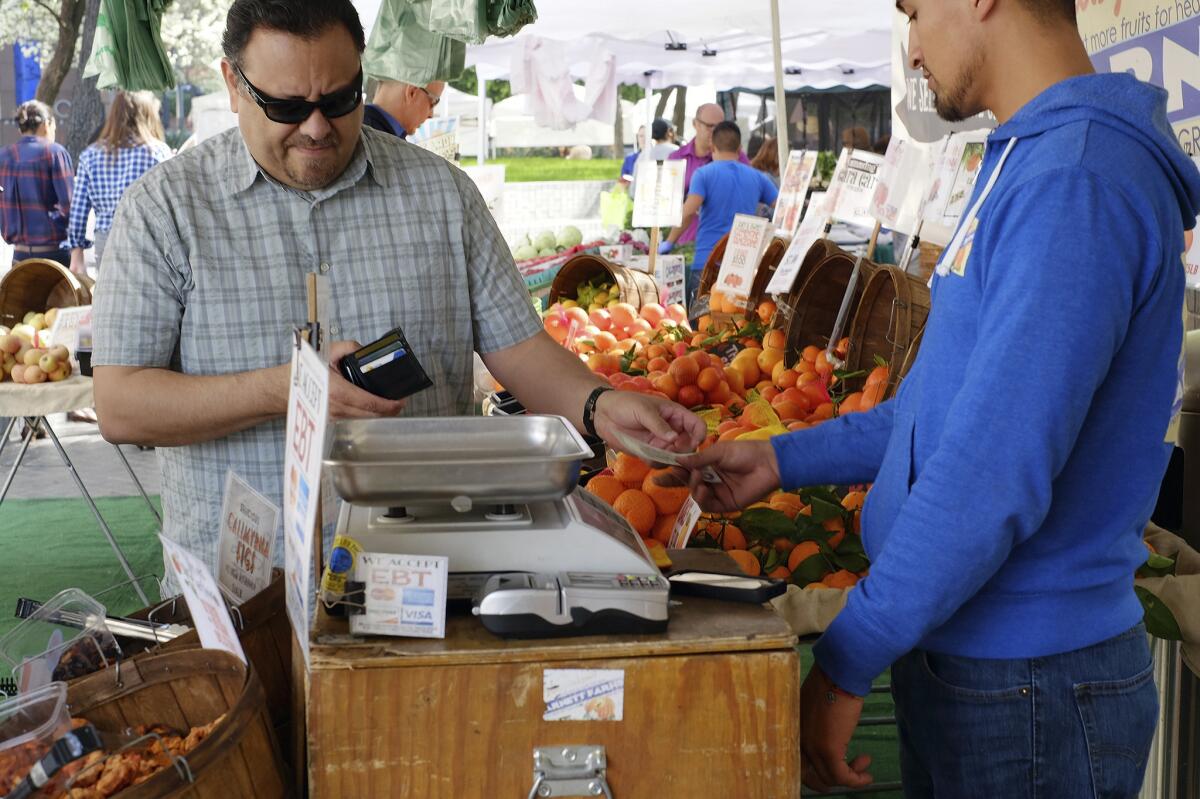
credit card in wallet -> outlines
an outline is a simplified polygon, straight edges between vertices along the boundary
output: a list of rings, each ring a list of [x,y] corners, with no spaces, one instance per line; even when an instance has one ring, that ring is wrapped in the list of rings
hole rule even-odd
[[[680,466],[679,459],[697,454],[697,452],[677,453],[652,446],[622,432],[617,432],[617,441],[628,452],[653,465],[661,466],[665,465]],[[706,467],[701,472],[703,481],[710,483],[718,483],[722,482],[715,470],[710,467]]]

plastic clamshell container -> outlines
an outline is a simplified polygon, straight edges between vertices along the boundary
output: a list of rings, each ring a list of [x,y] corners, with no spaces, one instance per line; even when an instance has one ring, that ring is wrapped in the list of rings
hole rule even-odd
[[[575,488],[583,461],[593,455],[580,433],[562,417],[549,415],[520,415],[516,416],[399,418],[340,421],[334,424],[332,447],[323,465],[331,472],[335,489],[344,500],[358,504],[400,506],[408,503],[448,501],[464,495],[475,502],[516,503],[560,499]]]
[[[0,639],[0,665],[10,669],[21,694],[55,681],[67,681],[112,665],[122,654],[117,642],[105,624],[106,611],[104,606],[81,590],[72,588],[60,592]]]
[[[19,783],[34,765],[51,747],[55,741],[69,730],[71,723],[67,702],[67,685],[61,682],[53,682],[37,689],[0,702],[0,795],[6,795]]]

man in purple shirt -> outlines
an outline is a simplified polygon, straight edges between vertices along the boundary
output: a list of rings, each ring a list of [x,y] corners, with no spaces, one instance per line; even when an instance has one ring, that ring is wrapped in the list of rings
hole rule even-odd
[[[667,160],[683,160],[687,162],[685,179],[684,196],[688,195],[694,173],[701,167],[711,163],[713,159],[712,133],[716,125],[724,121],[724,113],[720,106],[712,103],[700,106],[693,121],[695,133],[693,140],[670,155]],[[698,216],[679,237],[676,244],[681,245],[695,241],[698,223]],[[746,165],[750,163],[744,152],[739,151],[738,160]]]

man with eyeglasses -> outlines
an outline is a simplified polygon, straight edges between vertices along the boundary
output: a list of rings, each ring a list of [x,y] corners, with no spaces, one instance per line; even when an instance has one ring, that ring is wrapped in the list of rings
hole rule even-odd
[[[498,228],[469,177],[442,158],[363,125],[361,55],[366,42],[351,0],[235,0],[228,13],[222,69],[238,126],[161,165],[129,188],[117,211],[108,244],[105,279],[97,288],[94,306],[94,392],[103,436],[114,442],[156,445],[162,474],[164,533],[213,566],[224,481],[229,467],[277,504],[282,502],[283,443],[293,329],[307,321],[306,276],[321,273],[328,289],[323,305],[331,364],[394,327],[401,326],[434,385],[403,402],[382,399],[330,374],[330,413],[335,419],[470,414],[473,406],[473,352],[479,352],[490,371],[533,412],[556,413],[608,439],[620,432],[669,449],[692,450],[706,436],[705,422],[675,403],[631,392],[617,392],[545,333]]]
[[[713,161],[713,129],[726,118],[720,105],[709,103],[700,106],[693,121],[695,136],[691,141],[668,156],[668,160],[683,160],[687,162],[685,177],[685,197],[690,192],[692,179],[697,170]],[[694,218],[674,244],[681,246],[693,242],[696,237],[698,226],[698,216]],[[737,159],[748,166],[750,162],[745,153],[739,149]]]
[[[399,81],[382,81],[376,91],[373,103],[366,106],[362,123],[377,130],[404,138],[415,132],[424,122],[432,117],[441,100],[445,85],[444,81],[434,81],[424,86],[419,86]]]

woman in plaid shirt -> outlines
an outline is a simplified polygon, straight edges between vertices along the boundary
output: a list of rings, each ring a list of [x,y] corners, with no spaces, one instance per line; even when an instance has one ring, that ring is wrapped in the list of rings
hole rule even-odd
[[[52,259],[68,266],[70,254],[61,247],[67,237],[67,218],[71,201],[72,168],[69,153],[54,141],[56,124],[52,111],[46,104],[33,100],[20,105],[16,114],[16,122],[22,135],[18,142],[0,150],[0,236],[14,247],[14,262],[36,257]]]
[[[117,93],[109,109],[106,121],[98,140],[81,153],[75,179],[70,219],[68,243],[71,249],[71,269],[82,274],[84,270],[84,249],[94,245],[96,265],[98,269],[117,204],[127,188],[151,168],[170,157],[171,151],[163,140],[163,129],[159,115],[159,100],[150,92],[121,92]],[[88,213],[93,210],[96,214],[95,239],[92,243],[86,236]]]

